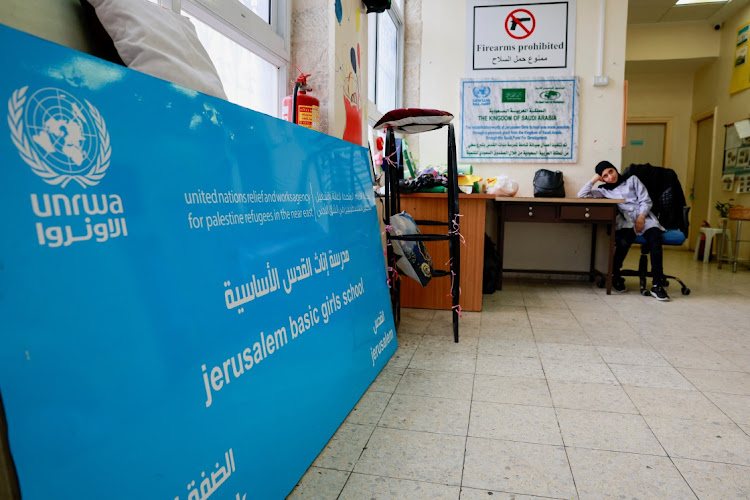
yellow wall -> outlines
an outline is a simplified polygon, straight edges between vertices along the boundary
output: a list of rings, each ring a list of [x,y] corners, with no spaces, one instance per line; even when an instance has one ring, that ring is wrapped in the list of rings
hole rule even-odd
[[[707,23],[653,23],[655,24],[630,25],[627,30],[627,39],[626,60],[631,61],[689,59],[718,56],[720,45],[721,33]]]
[[[627,115],[629,119],[665,118],[671,120],[672,128],[671,147],[671,160],[663,166],[671,168],[676,171],[684,191],[689,193],[688,178],[688,159],[693,89],[693,73],[662,73],[632,74],[628,76],[628,104]]]
[[[724,125],[750,117],[750,88],[729,96],[728,89],[732,71],[737,31],[741,25],[750,21],[750,7],[746,7],[737,14],[725,22],[721,34],[721,48],[719,58],[710,64],[696,72],[692,105],[694,115],[710,111],[716,106],[717,112],[715,118],[717,132],[714,138],[714,153],[713,157],[709,206],[710,222],[713,227],[718,227],[718,212],[713,208],[716,202],[735,198],[733,203],[750,207],[750,194],[738,194],[721,190],[721,178],[723,159],[724,135]],[[750,244],[745,244],[741,246],[740,259],[747,259],[750,254]],[[743,239],[750,239],[750,224],[746,223],[743,234]]]

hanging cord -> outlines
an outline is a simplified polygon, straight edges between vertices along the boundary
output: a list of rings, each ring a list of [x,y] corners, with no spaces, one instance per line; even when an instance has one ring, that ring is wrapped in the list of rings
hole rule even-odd
[[[455,235],[459,236],[461,243],[465,245],[465,240],[464,236],[460,233],[459,228],[458,217],[462,217],[464,215],[462,214],[455,214],[453,221],[451,221],[452,227],[453,229],[447,234],[451,235]]]
[[[463,319],[462,313],[462,309],[460,305],[460,304],[457,305],[452,307],[451,309],[456,311],[459,317],[459,318]]]
[[[387,266],[387,284],[388,288],[393,288],[392,283],[395,284],[396,281],[398,281],[399,275],[397,268],[389,266]],[[387,252],[384,250],[383,252],[386,257],[386,261],[387,259]],[[393,274],[393,283],[391,280],[391,274]]]

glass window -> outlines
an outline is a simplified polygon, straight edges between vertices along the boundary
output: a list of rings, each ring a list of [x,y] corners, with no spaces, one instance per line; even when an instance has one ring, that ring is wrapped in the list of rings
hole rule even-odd
[[[183,12],[191,21],[195,25],[198,36],[212,60],[222,82],[229,101],[273,116],[278,116],[279,100],[279,68],[272,64],[187,13]]]
[[[368,97],[380,115],[400,106],[400,99],[402,52],[402,35],[403,25],[401,21],[400,12],[394,2],[391,9],[376,15],[370,14],[368,18]],[[376,120],[378,117],[367,114]]]
[[[271,0],[240,0],[240,2],[252,11],[267,23],[271,22],[270,16],[271,8]]]
[[[396,108],[397,78],[399,61],[398,44],[398,30],[391,16],[385,12],[378,15],[377,43],[376,88],[376,103],[378,110],[384,113]]]

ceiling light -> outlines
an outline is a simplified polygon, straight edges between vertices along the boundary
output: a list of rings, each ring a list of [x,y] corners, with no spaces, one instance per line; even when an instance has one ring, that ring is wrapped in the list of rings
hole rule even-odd
[[[717,3],[725,3],[729,0],[678,0],[675,5],[687,5],[696,4]]]

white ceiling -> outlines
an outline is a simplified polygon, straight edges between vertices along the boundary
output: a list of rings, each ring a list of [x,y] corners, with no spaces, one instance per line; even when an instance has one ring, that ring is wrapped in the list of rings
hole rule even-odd
[[[702,21],[716,24],[722,22],[743,7],[750,4],[750,0],[731,0],[725,3],[713,3],[675,6],[676,0],[628,0],[628,24],[662,23],[667,22],[691,22]]]

